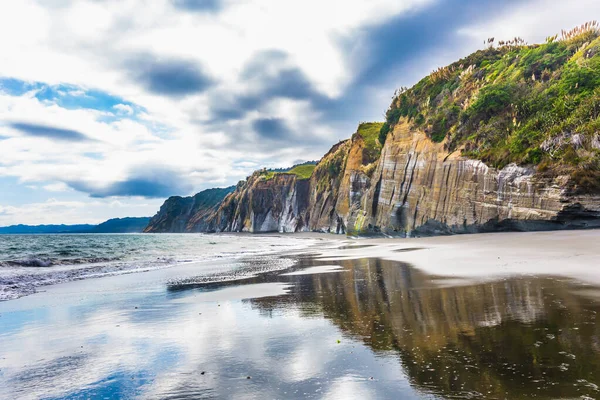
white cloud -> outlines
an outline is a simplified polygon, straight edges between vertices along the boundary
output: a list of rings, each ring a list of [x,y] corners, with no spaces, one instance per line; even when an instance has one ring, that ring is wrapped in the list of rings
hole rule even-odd
[[[154,215],[163,200],[146,200],[138,198],[124,199],[119,200],[99,199],[90,200],[85,198],[78,200],[64,201],[49,197],[48,201],[37,203],[28,203],[17,206],[0,206],[0,226],[6,226],[18,224],[28,224],[32,225],[45,224],[73,224],[100,223],[108,219],[118,217],[138,217]]]
[[[63,182],[56,182],[58,183],[54,183],[43,186],[43,187],[46,191],[53,192],[64,192],[70,190],[70,188]]]
[[[314,4],[259,0],[229,4],[218,14],[186,13],[175,8],[170,0],[154,1],[150,7],[140,0],[66,1],[59,7],[32,0],[11,3],[0,3],[0,36],[13,39],[0,42],[0,75],[27,81],[74,85],[73,89],[60,91],[58,96],[86,97],[85,89],[98,89],[137,104],[145,110],[134,119],[110,120],[112,114],[129,117],[134,115],[133,106],[118,103],[108,110],[65,107],[51,100],[38,101],[35,90],[17,97],[0,93],[0,131],[11,138],[3,141],[0,150],[0,176],[13,176],[26,183],[55,182],[43,187],[48,191],[63,190],[69,182],[85,182],[88,187],[102,188],[128,179],[132,173],[150,165],[176,172],[194,188],[229,184],[247,176],[256,165],[284,166],[297,159],[298,150],[316,160],[337,137],[335,132],[319,119],[319,112],[303,100],[271,100],[239,120],[217,128],[197,122],[210,118],[210,94],[199,93],[177,98],[157,94],[132,77],[130,62],[143,55],[160,60],[185,60],[199,65],[214,82],[214,92],[235,93],[246,84],[241,76],[246,64],[262,51],[279,51],[289,55],[289,67],[298,68],[316,90],[327,96],[338,96],[353,76],[340,45],[340,39],[352,37],[360,29],[383,21],[408,10],[428,4],[432,0],[378,0],[371,2],[309,1]],[[279,143],[276,150],[245,145],[242,136],[250,143],[256,139],[251,127],[252,119],[260,118],[280,118],[300,137],[312,136],[321,139],[320,144]],[[70,142],[29,136],[8,127],[7,123],[24,122],[72,130],[87,136],[90,141]],[[235,164],[250,157],[252,164]]]
[[[112,107],[119,112],[129,115],[132,115],[134,112],[133,108],[131,106],[124,104],[118,104]]]

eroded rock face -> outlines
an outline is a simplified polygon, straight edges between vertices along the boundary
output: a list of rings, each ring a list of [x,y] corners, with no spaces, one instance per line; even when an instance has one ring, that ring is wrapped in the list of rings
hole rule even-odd
[[[532,230],[593,227],[600,226],[600,195],[573,195],[568,176],[546,177],[532,169],[511,164],[500,170],[489,167],[482,162],[462,157],[459,152],[447,153],[442,143],[434,143],[422,132],[411,130],[406,123],[399,123],[387,139],[378,160],[365,165],[364,142],[359,135],[335,145],[320,161],[309,180],[302,180],[291,174],[276,174],[268,179],[263,171],[258,171],[241,183],[218,203],[210,202],[199,207],[199,200],[195,198],[169,198],[145,231],[158,232],[281,232],[316,231],[344,234],[383,234],[405,236],[482,232],[505,230]]]
[[[320,161],[317,165],[310,180],[309,191],[308,206],[304,220],[307,221],[308,229],[314,231],[338,233],[342,234],[345,233],[345,223],[336,211],[338,200],[340,196],[340,189],[346,169],[346,164],[348,156],[352,143],[349,139],[335,145],[331,149]]]
[[[259,173],[254,173],[247,181],[240,183],[234,192],[225,198],[212,222],[210,231],[225,232],[296,232],[305,229],[304,217],[308,203],[309,181],[300,179],[291,174],[277,174],[269,179]]]
[[[185,197],[174,196],[167,199],[158,212],[150,221],[144,232],[148,233],[171,232],[175,233],[186,232],[204,232],[210,230],[210,222],[221,203],[226,196],[234,191],[235,186],[223,189],[209,189],[201,192],[193,196]]]
[[[569,192],[569,178],[564,176],[545,178],[532,169],[520,167],[512,164],[501,170],[492,169],[479,161],[465,158],[456,153],[448,154],[440,143],[433,143],[423,133],[411,131],[406,124],[399,124],[385,143],[379,163],[368,188],[359,205],[343,217],[351,230],[364,233],[377,232],[398,235],[412,235],[477,232],[503,230],[529,230],[600,226],[600,195],[573,196]]]

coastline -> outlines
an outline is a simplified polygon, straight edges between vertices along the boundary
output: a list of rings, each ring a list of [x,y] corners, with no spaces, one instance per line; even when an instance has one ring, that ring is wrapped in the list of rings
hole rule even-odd
[[[544,231],[532,232],[507,232],[468,234],[394,240],[384,239],[358,239],[359,244],[373,246],[359,248],[342,252],[321,253],[322,260],[355,259],[369,257],[408,263],[413,267],[435,276],[481,280],[490,280],[517,275],[555,275],[578,280],[584,283],[600,284],[600,271],[593,268],[600,258],[600,249],[596,246],[600,241],[600,230],[596,229],[583,230]]]
[[[0,339],[5,345],[0,351],[0,397],[30,399],[41,397],[197,398],[202,397],[239,398],[391,398],[395,396],[410,399],[491,395],[512,398],[537,394],[539,398],[554,398],[555,389],[572,396],[597,396],[597,351],[593,344],[598,334],[594,317],[600,312],[598,272],[594,271],[598,231],[566,233],[558,232],[467,235],[419,239],[351,239],[325,234],[307,234],[315,243],[307,248],[280,252],[276,259],[294,259],[294,266],[288,263],[234,280],[207,282],[196,278],[202,266],[219,271],[230,267],[232,260],[214,260],[139,273],[81,280],[46,287],[43,292],[0,303]],[[237,262],[259,270],[267,260],[255,255]],[[536,354],[540,361],[532,364],[529,358]],[[486,374],[485,382],[474,377]],[[510,375],[519,369],[519,379]],[[506,352],[513,345],[517,351]]]
[[[316,261],[330,262],[371,258],[405,263],[430,275],[438,277],[447,284],[452,278],[452,284],[499,280],[509,277],[529,275],[562,277],[589,284],[600,285],[600,271],[593,268],[600,256],[600,251],[595,246],[600,240],[600,229],[532,232],[507,232],[466,234],[416,238],[379,238],[349,237],[335,234],[314,232],[253,234],[247,233],[237,233],[215,234],[206,236],[229,238],[237,236],[257,238],[289,238],[314,240],[303,248],[285,252],[272,252],[273,257],[292,261],[285,266],[275,268],[274,272],[291,268],[297,256],[308,253]],[[43,286],[38,291],[24,296],[28,298],[39,293],[60,291],[64,287],[74,291],[84,290],[92,281],[111,279],[109,283],[99,285],[103,287],[112,285],[116,288],[121,288],[120,281],[125,282],[131,281],[141,285],[152,284],[162,285],[175,280],[183,281],[198,275],[198,268],[223,264],[217,259],[173,265],[162,268],[143,268],[114,275],[93,277]],[[245,277],[230,277],[225,280],[235,282],[261,275],[259,270]],[[239,253],[235,258],[252,257]],[[11,302],[17,299],[9,299],[0,303]]]

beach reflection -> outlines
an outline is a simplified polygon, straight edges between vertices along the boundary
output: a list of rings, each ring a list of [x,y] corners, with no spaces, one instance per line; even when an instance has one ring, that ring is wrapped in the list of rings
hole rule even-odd
[[[324,273],[304,275],[272,273],[235,284],[203,285],[173,285],[135,294],[118,292],[67,296],[68,301],[25,307],[10,307],[11,302],[0,304],[0,398],[361,398],[561,398],[597,397],[600,374],[600,329],[595,316],[600,306],[592,288],[553,278],[522,277],[484,283],[437,279],[401,263],[371,259],[330,263],[303,259],[297,269],[336,264],[344,268],[312,269]]]
[[[340,262],[347,272],[288,277],[294,283],[293,294],[285,298],[255,300],[262,308],[285,308],[287,303],[299,305],[306,315],[322,315],[333,322],[347,334],[381,354],[395,353],[414,387],[447,398],[521,398],[525,397],[548,398],[571,398],[583,396],[598,396],[600,380],[600,325],[597,320],[600,304],[589,296],[577,295],[582,290],[588,295],[594,293],[594,288],[581,289],[564,279],[524,277],[489,283],[458,282],[432,278],[407,265],[374,259]]]

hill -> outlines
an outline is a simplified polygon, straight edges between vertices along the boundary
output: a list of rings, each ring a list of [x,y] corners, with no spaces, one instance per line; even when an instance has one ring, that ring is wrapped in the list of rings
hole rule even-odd
[[[399,90],[386,115],[386,122],[380,132],[380,141],[384,142],[388,133],[403,119],[408,121],[412,129],[423,130],[433,142],[444,142],[446,150],[460,152],[463,156],[481,160],[490,166],[500,169],[511,163],[536,166],[539,171],[551,175],[567,174],[571,176],[574,189],[582,193],[599,190],[600,185],[600,37],[597,22],[593,22],[548,38],[545,43],[529,45],[518,38],[508,41],[500,41],[494,47],[495,39],[489,39],[490,46],[437,71],[422,80],[412,88]]]
[[[85,224],[75,225],[39,225],[35,226],[27,225],[16,225],[5,227],[0,227],[0,234],[44,234],[79,233],[141,233],[151,218],[147,217],[133,218],[129,217],[127,218],[117,218],[106,221],[98,225]]]

